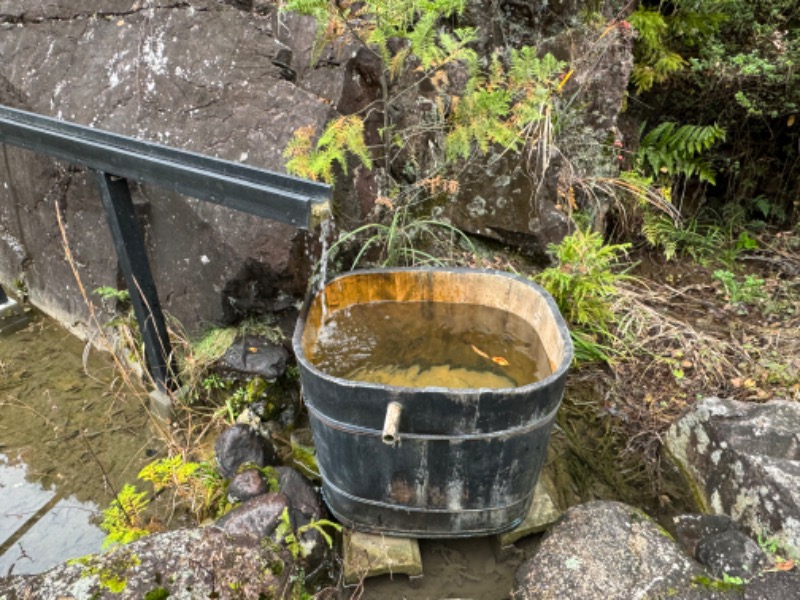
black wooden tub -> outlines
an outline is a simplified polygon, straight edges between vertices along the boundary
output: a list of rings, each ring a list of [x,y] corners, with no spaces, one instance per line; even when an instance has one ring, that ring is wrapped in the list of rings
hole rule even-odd
[[[407,269],[356,271],[336,278],[306,302],[297,325],[293,341],[315,441],[324,497],[333,514],[344,524],[355,529],[392,535],[437,538],[487,535],[514,528],[526,516],[546,453],[550,431],[563,395],[565,379],[574,354],[569,332],[552,298],[541,287],[525,279],[498,272],[465,269],[413,268]],[[463,389],[398,387],[347,380],[321,371],[307,359],[323,319],[323,297],[327,316],[355,303],[390,301],[413,302],[461,302],[495,307],[516,314],[534,326],[546,352],[551,374],[533,384],[499,389]]]

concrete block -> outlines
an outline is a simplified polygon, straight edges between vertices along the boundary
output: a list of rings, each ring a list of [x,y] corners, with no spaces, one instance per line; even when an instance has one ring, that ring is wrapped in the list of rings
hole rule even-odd
[[[349,585],[356,584],[364,578],[387,574],[405,574],[413,579],[422,576],[422,564],[418,541],[416,539],[395,537],[365,533],[344,529],[344,576],[345,584]]]
[[[8,335],[23,328],[27,325],[29,320],[23,309],[19,305],[16,301],[9,298],[2,304],[0,304],[0,335]]]
[[[173,405],[172,398],[168,394],[161,390],[154,388],[149,392],[150,410],[153,416],[162,421],[168,421],[173,415]]]

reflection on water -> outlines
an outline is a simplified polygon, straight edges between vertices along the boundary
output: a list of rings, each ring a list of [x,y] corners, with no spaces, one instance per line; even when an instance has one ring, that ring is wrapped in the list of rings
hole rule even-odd
[[[57,491],[49,490],[26,479],[26,468],[24,464],[11,465],[6,456],[0,454],[0,541],[0,575],[36,573],[47,569],[68,558],[99,552],[105,534],[94,524],[93,519],[99,511],[97,504],[78,501],[74,496],[64,497]]]
[[[38,572],[64,560],[98,551],[104,536],[94,523],[101,507],[107,506],[124,483],[135,481],[137,472],[146,461],[145,449],[156,443],[148,435],[148,417],[138,396],[123,393],[115,370],[107,357],[91,351],[84,369],[84,344],[49,319],[37,318],[24,329],[0,339],[0,575]]]
[[[320,329],[308,357],[319,369],[336,376],[349,379],[405,387],[441,387],[462,389],[481,388],[507,388],[526,385],[550,375],[549,363],[537,332],[527,321],[512,313],[482,305],[440,302],[394,302],[388,301],[352,305],[334,312]]]

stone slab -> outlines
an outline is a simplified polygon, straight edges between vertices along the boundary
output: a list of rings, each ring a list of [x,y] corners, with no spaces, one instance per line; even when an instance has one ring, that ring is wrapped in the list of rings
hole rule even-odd
[[[559,510],[550,491],[552,487],[548,478],[544,475],[539,478],[534,491],[534,496],[528,513],[519,526],[512,530],[498,536],[500,549],[509,546],[526,536],[546,530],[562,517],[563,511]]]
[[[422,563],[418,541],[412,538],[404,538],[365,533],[344,529],[344,576],[345,584],[349,585],[356,584],[365,578],[388,574],[405,574],[413,578],[423,576]]]
[[[28,322],[28,317],[16,301],[9,299],[4,303],[0,305],[0,335],[8,335],[24,327]]]

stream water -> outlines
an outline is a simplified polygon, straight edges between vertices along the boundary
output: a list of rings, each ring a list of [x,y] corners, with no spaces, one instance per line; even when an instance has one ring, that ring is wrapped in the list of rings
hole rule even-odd
[[[99,514],[125,482],[132,482],[157,442],[148,432],[148,416],[137,394],[126,393],[109,358],[95,351],[86,353],[84,344],[49,319],[34,315],[30,324],[18,332],[0,337],[0,575],[41,572],[64,560],[100,550],[105,535],[97,526]]]

